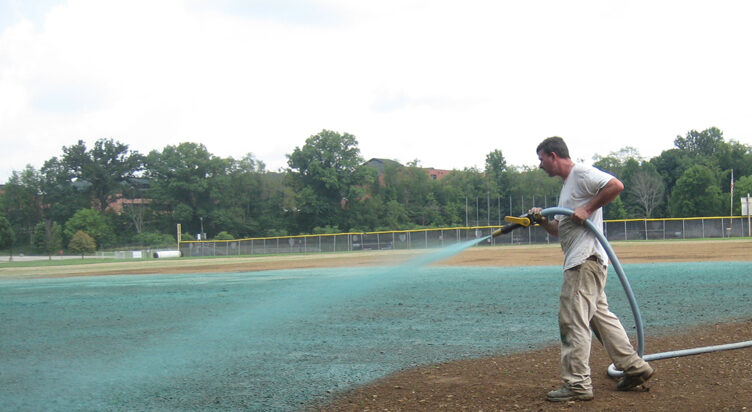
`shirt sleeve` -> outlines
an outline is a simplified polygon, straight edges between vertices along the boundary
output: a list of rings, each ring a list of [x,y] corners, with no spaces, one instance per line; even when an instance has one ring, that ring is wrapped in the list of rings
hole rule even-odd
[[[587,192],[593,196],[595,196],[610,180],[615,177],[595,167],[591,167],[584,173],[582,181]]]

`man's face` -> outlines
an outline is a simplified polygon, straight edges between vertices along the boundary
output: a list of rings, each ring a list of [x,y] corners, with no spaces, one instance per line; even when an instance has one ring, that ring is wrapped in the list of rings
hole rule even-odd
[[[540,161],[539,168],[543,169],[549,176],[555,176],[554,159],[554,154],[549,155],[542,150],[538,152],[538,157]]]

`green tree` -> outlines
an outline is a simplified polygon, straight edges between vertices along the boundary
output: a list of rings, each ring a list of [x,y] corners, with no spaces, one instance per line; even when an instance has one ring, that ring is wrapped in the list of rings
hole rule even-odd
[[[723,214],[721,193],[717,178],[713,170],[706,166],[697,164],[687,169],[677,181],[670,198],[669,205],[672,216],[677,217],[708,216],[715,216]]]
[[[637,149],[630,146],[626,146],[618,151],[609,153],[609,155],[605,157],[598,155],[594,156],[594,166],[622,180],[625,179],[623,175],[627,166],[630,161],[639,163],[643,160]]]
[[[686,170],[694,164],[692,157],[685,152],[678,149],[670,149],[664,151],[658,156],[650,159],[650,163],[654,166],[656,170],[662,177],[666,191],[670,193],[677,181]]]
[[[228,158],[229,164],[227,173],[216,177],[210,189],[210,197],[215,200],[215,206],[210,213],[210,219],[213,223],[215,230],[224,231],[236,236],[246,237],[264,230],[263,224],[264,214],[268,208],[264,203],[266,200],[264,196],[264,178],[266,173],[264,163],[257,160],[251,153],[239,160]],[[282,204],[278,204],[280,209]]]
[[[23,171],[19,172],[13,171],[10,178],[3,188],[4,193],[2,202],[4,214],[14,229],[14,231],[18,236],[17,241],[23,245],[32,245],[32,235],[34,227],[42,219],[42,206],[43,202],[40,185],[40,175],[33,167],[27,166]]]
[[[740,178],[736,181],[735,186],[734,215],[741,215],[741,203],[738,199],[745,198],[748,194],[752,194],[752,175],[748,175]]]
[[[76,179],[90,184],[87,191],[96,203],[100,211],[106,210],[112,200],[123,192],[125,186],[135,178],[135,174],[143,168],[143,156],[128,149],[128,145],[109,139],[100,139],[95,142],[93,149],[87,150],[85,143],[80,139],[76,145],[68,147],[63,147],[63,162],[72,173]]]
[[[439,198],[447,211],[451,211],[454,216],[446,214],[447,225],[451,223],[469,226],[486,224],[488,219],[487,202],[479,200],[498,196],[495,184],[476,168],[467,168],[463,170],[454,170],[439,182],[442,190],[439,194]]]
[[[436,198],[435,191],[437,183],[431,179],[426,170],[420,167],[418,161],[414,160],[406,167],[393,165],[385,166],[384,183],[387,190],[389,200],[397,201],[407,213],[408,222],[412,225],[425,226],[443,225],[443,219],[440,213],[440,207]]]
[[[176,242],[174,236],[162,233],[151,231],[139,233],[133,236],[133,241],[138,245],[150,247],[159,246],[174,245]],[[184,239],[192,239],[190,235],[186,234]]]
[[[297,209],[296,196],[294,189],[285,183],[286,179],[286,175],[281,173],[271,172],[266,172],[259,175],[260,183],[260,198],[257,203],[258,214],[257,221],[258,226],[253,233],[257,233],[268,236],[272,236],[271,231],[287,234],[291,232],[294,227],[294,214]]]
[[[513,205],[509,215],[519,215],[525,213],[532,207],[555,206],[562,186],[562,179],[549,177],[546,172],[538,168],[523,167],[518,169],[511,175],[512,187],[511,197]]]
[[[735,177],[747,176],[752,175],[752,146],[743,144],[733,140],[728,143],[725,143],[721,145],[716,155],[720,169],[725,171],[728,170],[734,170]]]
[[[11,225],[9,221],[4,216],[0,216],[0,250],[11,249],[11,253],[9,253],[9,261],[12,261],[12,247],[15,242],[15,234]]]
[[[663,202],[665,191],[663,181],[658,173],[649,167],[644,167],[632,175],[625,191],[629,197],[639,209],[643,217],[651,218],[655,208]]]
[[[77,210],[91,207],[91,201],[86,192],[88,185],[84,182],[74,181],[74,175],[58,157],[53,157],[45,162],[41,170],[42,177],[41,182],[41,190],[45,207],[44,213],[46,218],[58,222],[64,222],[71,218]]]
[[[48,254],[49,261],[51,260],[51,256],[62,248],[63,243],[62,234],[62,229],[58,223],[47,220],[38,223],[35,229],[34,244],[36,248]]]
[[[692,155],[697,156],[711,156],[715,154],[720,150],[724,142],[723,133],[717,127],[712,127],[701,132],[694,130],[689,131],[685,137],[677,136],[674,142],[675,147]]]
[[[136,234],[141,233],[147,229],[147,223],[157,218],[149,206],[150,201],[147,197],[146,192],[149,186],[148,180],[141,178],[131,180],[129,185],[125,187],[122,193],[122,197],[124,200],[120,214],[123,217],[130,223],[129,229],[135,230]]]
[[[105,218],[97,210],[91,209],[82,209],[77,212],[65,223],[64,233],[68,238],[72,238],[76,232],[81,231],[94,238],[99,245],[104,245],[109,243],[113,238],[113,231]]]
[[[507,197],[511,189],[509,168],[501,150],[497,149],[487,154],[485,162],[485,171],[487,178],[491,180],[496,186],[496,194],[501,197]]]
[[[145,177],[149,179],[150,186],[146,193],[152,201],[150,205],[157,215],[172,217],[169,219],[161,219],[160,231],[165,232],[174,228],[176,223],[181,223],[185,229],[196,233],[200,233],[201,219],[203,217],[204,231],[208,233],[214,232],[216,223],[209,218],[210,214],[215,208],[219,193],[212,193],[212,187],[216,184],[218,179],[226,175],[231,163],[227,160],[211,155],[203,144],[189,143],[181,143],[176,146],[166,146],[161,152],[153,151],[148,154],[145,161]]]
[[[77,254],[80,253],[83,260],[86,253],[93,253],[96,249],[97,245],[94,239],[86,233],[78,229],[72,237],[69,243],[68,247],[72,252]]]
[[[347,203],[360,200],[364,193],[363,187],[372,181],[375,176],[374,170],[363,165],[363,159],[360,154],[355,136],[347,133],[341,134],[326,129],[319,133],[309,137],[303,147],[296,147],[292,153],[287,155],[288,161],[288,172],[291,187],[298,193],[296,214],[298,218],[299,230],[310,232],[314,227],[337,226],[347,222],[348,214]]]
[[[619,195],[610,203],[603,207],[603,218],[611,220],[621,219],[625,219],[628,215],[625,208],[624,203],[622,200],[621,195]]]
[[[216,240],[234,240],[235,238],[233,235],[225,231],[221,231],[213,238]]]

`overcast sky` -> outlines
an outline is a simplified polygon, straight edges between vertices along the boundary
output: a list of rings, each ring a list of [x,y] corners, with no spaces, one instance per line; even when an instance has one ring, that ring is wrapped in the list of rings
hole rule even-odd
[[[90,147],[99,138],[113,138],[144,154],[183,142],[203,143],[213,155],[239,158],[250,152],[272,171],[286,166],[286,155],[305,144],[305,139],[325,129],[355,135],[363,158],[389,158],[405,163],[418,158],[422,166],[444,169],[482,168],[487,153],[500,148],[510,165],[538,165],[534,147],[544,138],[555,134],[566,138],[573,158],[591,161],[594,154],[606,155],[632,145],[647,159],[673,147],[675,136],[715,126],[723,130],[725,139],[752,145],[752,1],[605,1],[279,0],[257,1],[225,0],[68,0],[0,0],[0,183],[29,164],[37,168],[81,139]]]

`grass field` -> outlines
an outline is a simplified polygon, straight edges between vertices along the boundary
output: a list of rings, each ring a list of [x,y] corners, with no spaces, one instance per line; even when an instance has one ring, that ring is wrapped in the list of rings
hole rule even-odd
[[[53,266],[0,266],[0,303],[2,347],[0,358],[0,410],[228,410],[289,411],[324,402],[355,388],[396,372],[425,365],[525,352],[555,344],[556,301],[559,287],[561,253],[557,244],[552,246],[473,248],[430,266],[414,264],[415,252],[363,252],[340,254],[106,262]],[[647,333],[664,335],[698,325],[743,321],[752,318],[750,241],[630,243],[614,245],[643,310]],[[608,291],[614,309],[629,326],[628,310],[618,283],[612,279]]]

